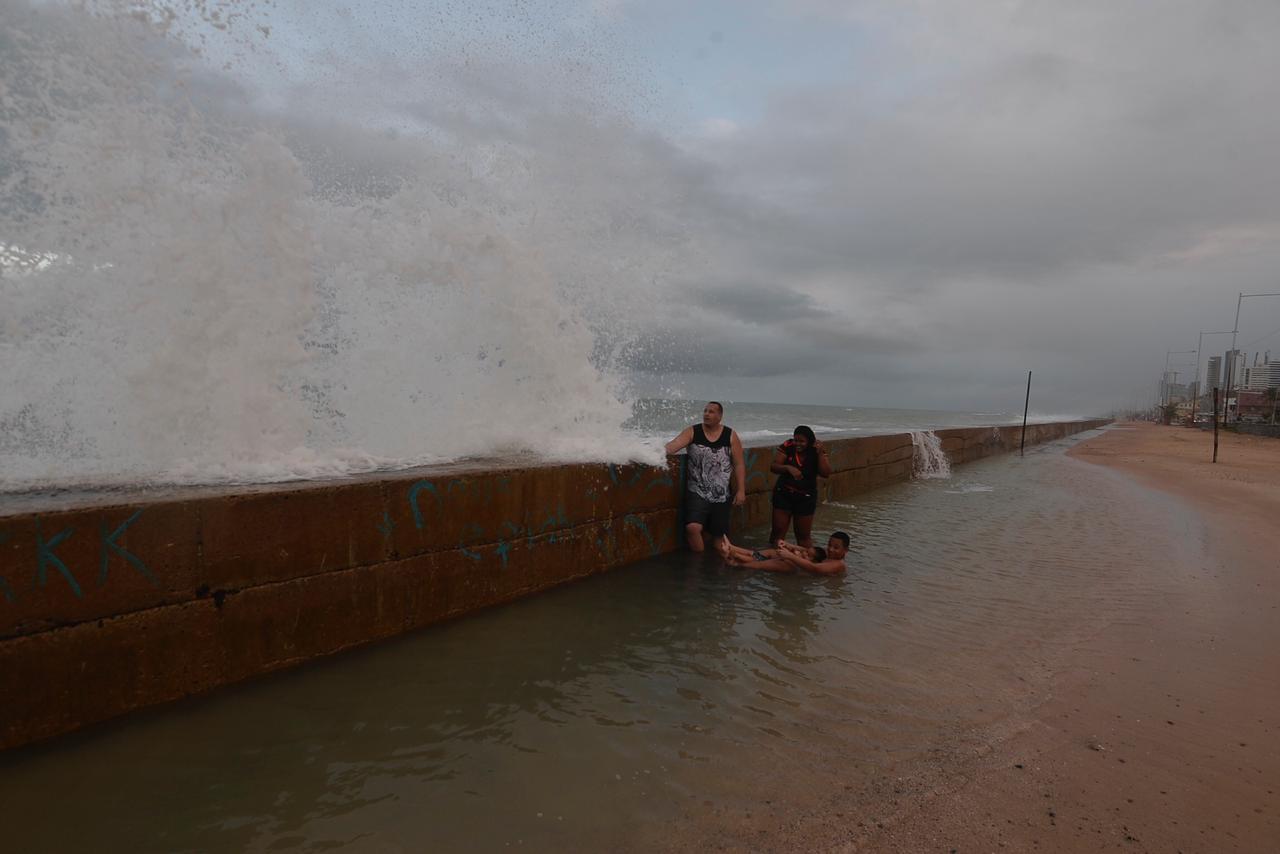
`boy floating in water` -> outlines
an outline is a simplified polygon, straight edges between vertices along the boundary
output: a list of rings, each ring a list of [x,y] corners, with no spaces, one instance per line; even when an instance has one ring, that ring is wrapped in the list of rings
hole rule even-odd
[[[806,547],[794,545],[778,539],[772,547],[752,549],[732,544],[726,535],[716,542],[716,550],[730,563],[736,565],[747,565],[757,562],[780,558],[783,551],[789,551],[816,562],[826,560],[826,550],[819,547]]]
[[[846,572],[845,558],[851,540],[846,532],[836,531],[830,537],[825,550],[815,547],[806,548],[792,545],[779,541],[774,549],[754,550],[733,546],[725,536],[716,542],[717,548],[726,561],[734,565],[775,572],[790,572],[800,569],[817,574],[834,575]]]

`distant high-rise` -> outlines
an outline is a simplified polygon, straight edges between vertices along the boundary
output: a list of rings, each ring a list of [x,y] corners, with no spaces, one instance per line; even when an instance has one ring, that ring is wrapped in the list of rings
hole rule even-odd
[[[1216,387],[1222,387],[1222,372],[1223,356],[1214,356],[1209,358],[1208,362],[1206,378],[1206,389],[1212,389]]]
[[[1267,362],[1267,363],[1250,367],[1246,369],[1241,385],[1250,390],[1265,390],[1269,388],[1280,388],[1280,362]]]
[[[1243,382],[1243,371],[1245,367],[1245,358],[1244,353],[1238,350],[1228,350],[1224,355],[1223,369],[1225,373],[1223,377],[1223,388],[1236,388],[1241,386]]]

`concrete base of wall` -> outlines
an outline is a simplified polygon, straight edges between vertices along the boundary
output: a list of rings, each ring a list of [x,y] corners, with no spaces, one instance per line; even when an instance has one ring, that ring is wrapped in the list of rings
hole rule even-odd
[[[1241,423],[1232,427],[1236,432],[1249,435],[1261,436],[1271,438],[1280,438],[1280,425]]]
[[[21,508],[0,513],[0,749],[34,742],[138,709],[199,693],[506,601],[680,547],[681,462],[673,458],[665,468],[597,464],[492,468],[450,466],[330,483],[305,483],[238,490],[198,489],[68,503],[65,498],[26,500]],[[910,433],[830,441],[833,475],[824,484],[824,500],[838,499],[912,477],[913,447]],[[954,464],[1017,449],[1021,428],[987,427],[936,431]],[[772,447],[746,449],[748,504],[733,519],[736,526],[760,525],[769,518]],[[1028,426],[1027,444],[1057,439],[1107,422],[1085,421]]]

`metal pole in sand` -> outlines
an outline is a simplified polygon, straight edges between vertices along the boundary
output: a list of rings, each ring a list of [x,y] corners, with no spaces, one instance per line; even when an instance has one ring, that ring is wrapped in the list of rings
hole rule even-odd
[[[1219,388],[1215,386],[1213,392],[1214,409],[1213,414],[1213,455],[1212,462],[1216,463],[1218,448],[1218,410]]]
[[[1032,371],[1028,371],[1028,376],[1026,394],[1026,399],[1024,402],[1024,417],[1022,427],[1020,450],[1020,456],[1024,456],[1025,446],[1025,440],[1027,421],[1027,415],[1029,407],[1029,396],[1031,384]]]
[[[1223,403],[1223,418],[1225,424],[1232,385],[1235,381],[1234,368],[1237,358],[1236,350],[1239,319],[1243,293],[1238,293],[1237,309],[1232,334],[1232,345],[1230,353],[1230,365],[1228,369],[1226,387]]]

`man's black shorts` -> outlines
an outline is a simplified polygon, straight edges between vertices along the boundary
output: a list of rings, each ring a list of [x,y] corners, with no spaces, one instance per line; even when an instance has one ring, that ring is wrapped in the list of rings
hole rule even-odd
[[[710,502],[691,491],[687,491],[685,497],[685,524],[694,523],[702,524],[705,531],[715,534],[729,534],[731,501],[716,503]]]
[[[786,511],[797,517],[813,516],[816,512],[817,496],[808,496],[802,493],[781,487],[775,487],[772,496],[772,505],[774,509]]]

